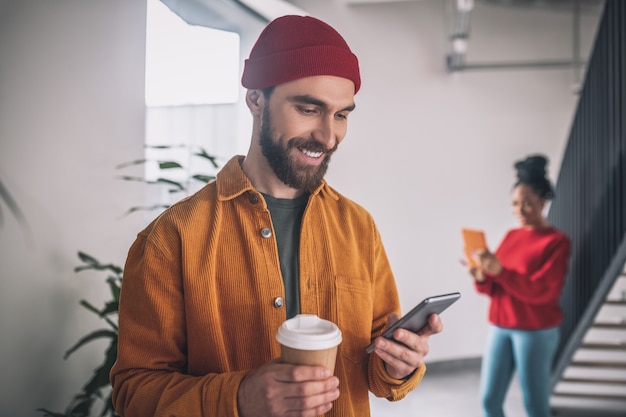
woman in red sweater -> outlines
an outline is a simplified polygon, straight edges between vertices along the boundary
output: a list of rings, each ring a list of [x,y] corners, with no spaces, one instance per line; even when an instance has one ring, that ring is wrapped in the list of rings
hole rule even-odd
[[[567,271],[570,252],[570,242],[567,236],[549,224],[542,212],[547,201],[554,197],[554,191],[546,175],[547,158],[536,154],[514,164],[518,177],[512,192],[512,209],[520,225],[508,232],[494,254],[488,251],[480,251],[474,254],[479,267],[469,269],[477,291],[490,297],[489,320],[491,324],[485,353],[482,360],[480,392],[485,417],[504,417],[503,405],[514,371],[517,371],[527,414],[531,417],[550,417],[550,375],[555,352],[559,341],[559,325],[564,317],[558,301]]]

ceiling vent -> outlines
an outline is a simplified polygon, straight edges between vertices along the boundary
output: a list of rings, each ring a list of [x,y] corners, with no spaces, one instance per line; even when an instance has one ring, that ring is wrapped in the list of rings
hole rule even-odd
[[[595,14],[600,14],[604,4],[604,0],[476,0],[482,3],[497,6],[504,6],[535,9],[540,8],[551,9],[571,13],[573,22],[572,53],[572,60],[538,61],[514,62],[466,62],[466,55],[468,50],[470,35],[470,16],[475,5],[475,0],[449,0],[453,5],[451,14],[450,51],[446,56],[446,65],[450,72],[473,70],[520,68],[548,69],[553,68],[571,68],[577,71],[576,78],[580,78],[580,70],[584,64],[581,60],[579,48],[579,26],[581,13],[591,12]]]

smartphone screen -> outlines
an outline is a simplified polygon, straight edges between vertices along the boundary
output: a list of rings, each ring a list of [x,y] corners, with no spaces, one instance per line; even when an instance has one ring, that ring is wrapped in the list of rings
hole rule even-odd
[[[382,337],[393,340],[393,333],[396,329],[401,328],[416,332],[420,330],[427,325],[429,316],[434,313],[439,314],[460,298],[461,294],[457,292],[434,296],[429,297],[423,300],[393,325],[382,334]],[[372,342],[366,349],[367,353],[371,353],[374,347]]]

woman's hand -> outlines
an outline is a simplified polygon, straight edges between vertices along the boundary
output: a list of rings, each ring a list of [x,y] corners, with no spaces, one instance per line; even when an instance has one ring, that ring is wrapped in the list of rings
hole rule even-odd
[[[481,270],[476,267],[469,267],[468,270],[470,274],[474,279],[475,281],[480,283],[485,281],[485,279],[484,275]]]
[[[483,271],[491,275],[495,276],[499,275],[502,270],[502,266],[497,257],[492,253],[485,249],[480,249],[473,252],[473,256],[478,266],[473,274],[470,268],[470,272],[476,280],[480,282],[484,281]]]
[[[481,283],[485,281],[485,279],[484,275],[480,269],[478,267],[470,265],[465,259],[460,259],[459,261],[463,266],[467,268],[468,273],[472,276],[475,281]]]
[[[473,251],[473,258],[478,266],[473,266],[471,265],[463,259],[459,260],[461,264],[466,267],[469,273],[477,283],[481,283],[485,281],[484,272],[494,276],[499,275],[502,270],[502,266],[496,256],[487,250],[483,249]]]

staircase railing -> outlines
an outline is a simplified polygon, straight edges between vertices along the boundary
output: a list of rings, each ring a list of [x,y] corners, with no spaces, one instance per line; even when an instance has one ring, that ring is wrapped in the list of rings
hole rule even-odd
[[[556,198],[552,204],[548,216],[549,221],[569,236],[572,242],[572,252],[569,271],[563,291],[561,302],[565,315],[561,328],[561,341],[556,356],[553,381],[558,381],[580,339],[583,327],[597,309],[604,291],[616,274],[614,270],[619,265],[623,268],[625,257],[626,217],[626,23],[626,0],[607,0],[605,4],[576,113],[564,155],[556,186]]]
[[[568,339],[567,343],[563,347],[553,371],[552,382],[553,388],[560,381],[563,374],[572,360],[574,355],[586,336],[588,329],[592,326],[599,311],[606,301],[610,291],[613,287],[615,282],[623,273],[626,262],[626,236],[617,251],[609,267],[600,282],[596,290],[591,298],[587,307],[579,320],[578,324]]]

